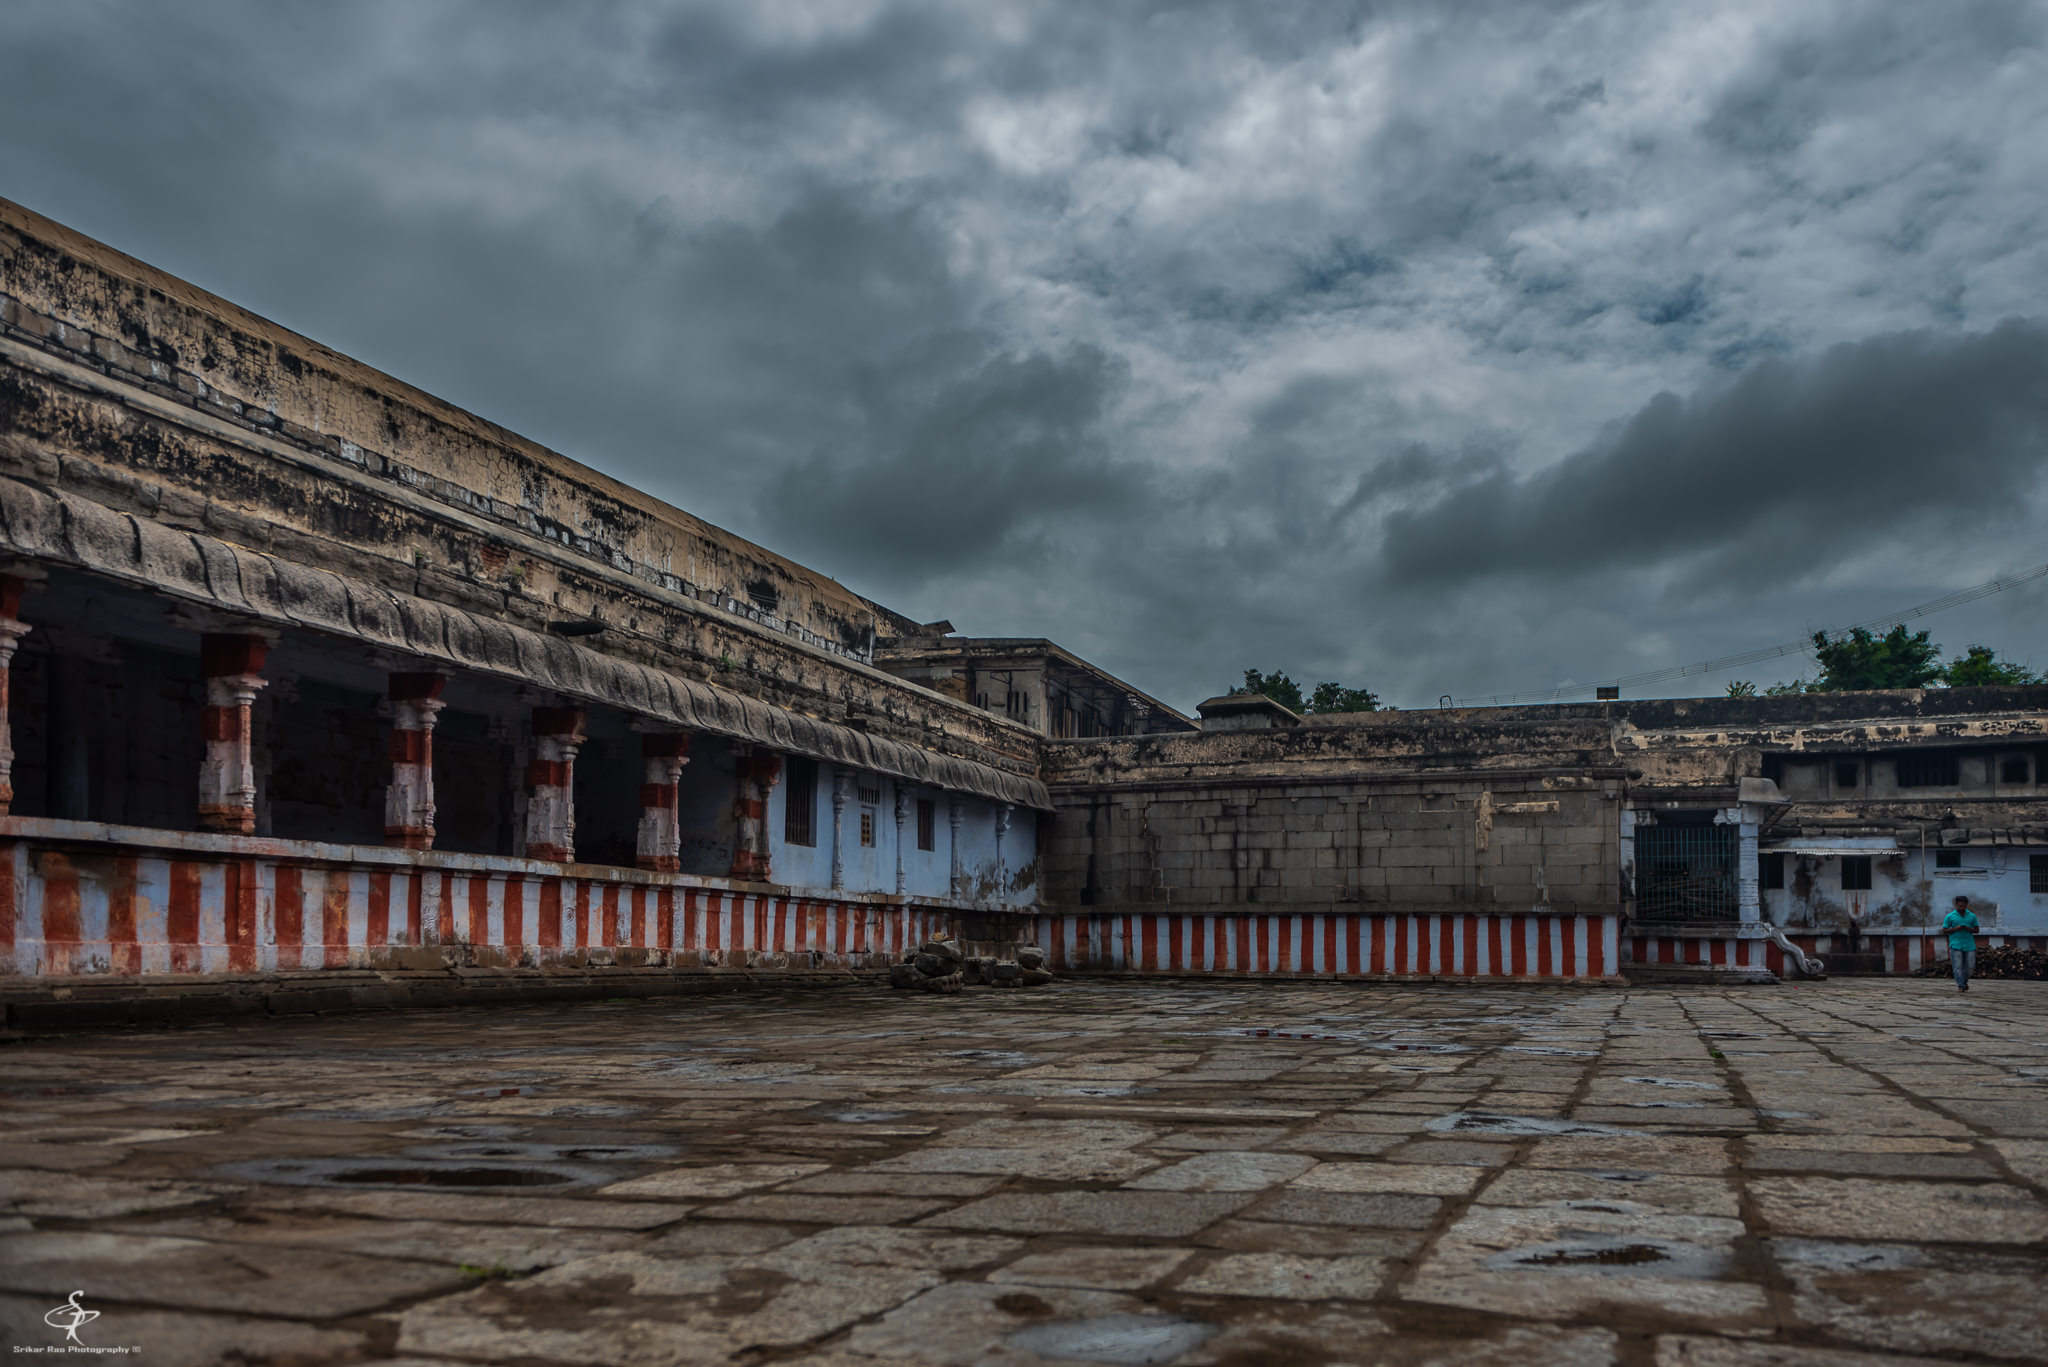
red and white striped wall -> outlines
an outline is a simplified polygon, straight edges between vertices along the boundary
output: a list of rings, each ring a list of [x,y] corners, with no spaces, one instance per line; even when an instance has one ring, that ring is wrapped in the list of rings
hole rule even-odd
[[[1620,973],[1619,917],[1609,915],[1543,914],[1391,914],[1341,913],[1155,914],[1040,914],[1039,939],[1054,970],[1104,970],[1188,974],[1514,978],[1600,978]]]
[[[951,910],[884,899],[815,897],[718,886],[716,880],[619,870],[616,877],[557,874],[539,862],[373,850],[359,863],[250,851],[137,852],[26,840],[0,840],[0,975],[246,973],[398,964],[406,950],[458,946],[472,963],[534,966],[584,960],[599,950],[623,960],[679,966],[751,965],[765,956],[804,956],[796,966],[873,966],[894,961],[908,947],[951,931]],[[277,846],[285,842],[207,836],[213,845]]]
[[[1701,937],[1630,936],[1628,944],[1631,962],[1647,964],[1688,964],[1764,968],[1782,977],[1795,977],[1781,948],[1768,940]],[[1887,973],[1906,976],[1948,956],[1946,937],[1936,933],[1865,933],[1858,937],[1857,949],[1863,953],[1881,953]],[[1788,933],[1788,938],[1808,955],[1850,951],[1848,937],[1809,933]],[[2048,936],[1979,935],[1979,948],[2010,944],[2024,948],[2048,948]]]

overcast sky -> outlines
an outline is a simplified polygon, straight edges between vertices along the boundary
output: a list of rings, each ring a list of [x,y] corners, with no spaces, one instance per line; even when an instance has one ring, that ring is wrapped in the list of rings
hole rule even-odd
[[[2048,560],[2048,0],[1678,3],[922,4],[824,0],[684,4],[11,0],[0,8],[0,193],[826,572],[897,609],[980,635],[1047,635],[1183,707],[1259,668],[1370,686],[1402,706],[1611,677],[1779,642]],[[2048,580],[1924,622],[1953,653],[1974,639],[2048,667]],[[1798,659],[1746,671],[1761,683],[1800,672]]]

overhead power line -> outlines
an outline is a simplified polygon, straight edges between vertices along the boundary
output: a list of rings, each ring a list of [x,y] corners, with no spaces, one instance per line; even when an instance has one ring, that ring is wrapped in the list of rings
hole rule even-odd
[[[1602,687],[1641,688],[1695,675],[1709,674],[1807,651],[1811,645],[1811,636],[1791,642],[1747,651],[1702,662],[1657,670],[1620,678],[1573,685],[1552,690],[1460,699],[1459,705],[1502,705],[1529,702],[1559,701],[1593,694]],[[1917,606],[1822,634],[1839,640],[1855,630],[1886,631],[1895,626],[2013,588],[2048,575],[2048,565],[2041,565],[2014,575],[1998,578]]]

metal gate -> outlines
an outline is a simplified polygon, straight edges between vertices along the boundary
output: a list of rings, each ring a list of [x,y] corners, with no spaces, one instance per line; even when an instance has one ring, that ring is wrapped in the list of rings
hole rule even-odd
[[[1736,870],[1739,845],[1739,829],[1732,825],[1662,824],[1635,828],[1637,918],[1648,921],[1716,921],[1740,919]]]

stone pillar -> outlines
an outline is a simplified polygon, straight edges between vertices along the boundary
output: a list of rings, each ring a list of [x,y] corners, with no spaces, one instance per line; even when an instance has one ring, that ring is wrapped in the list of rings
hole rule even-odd
[[[1006,888],[1007,874],[1004,853],[1004,844],[1013,810],[1013,804],[1004,803],[999,806],[995,822],[995,833],[997,880],[997,895],[999,901]]]
[[[579,708],[546,706],[532,709],[534,756],[527,768],[528,797],[525,844],[527,858],[568,863],[574,859],[574,816],[573,783],[574,761],[582,743],[585,713]]]
[[[831,798],[832,810],[832,853],[831,886],[835,891],[844,888],[844,811],[848,801],[851,776],[843,767],[834,766]]]
[[[31,628],[19,620],[20,600],[28,584],[20,575],[0,574],[0,817],[8,814],[12,802],[11,772],[14,754],[11,739],[11,721],[9,713],[9,678],[12,660],[21,639]]]
[[[779,755],[744,752],[736,754],[735,762],[738,791],[735,804],[735,834],[732,877],[755,881],[768,881],[771,873],[770,849],[767,811],[770,792],[781,776],[782,761]]]
[[[636,866],[647,870],[670,873],[680,871],[679,776],[687,763],[688,733],[643,733],[641,743],[644,772],[640,793],[641,813],[636,836]]]
[[[203,723],[206,749],[200,776],[199,819],[202,829],[252,835],[255,829],[255,787],[250,730],[251,705],[266,683],[260,676],[267,654],[268,642],[260,635],[207,633],[202,636],[201,661],[207,692]]]
[[[438,715],[445,705],[440,699],[447,677],[438,673],[400,672],[389,675],[388,695],[393,707],[393,725],[388,749],[392,767],[386,798],[385,829],[386,843],[403,848],[427,850],[433,847],[435,808],[431,737]]]
[[[895,840],[895,891],[898,896],[907,894],[907,880],[904,847],[904,834],[909,798],[903,783],[899,782],[894,785],[894,802],[893,809]]]
[[[960,854],[960,833],[964,818],[964,806],[960,798],[949,795],[948,806],[950,877],[949,887],[951,897],[960,898],[964,896],[963,885],[964,876]]]
[[[1739,919],[1743,922],[1756,923],[1762,921],[1762,901],[1759,874],[1759,823],[1743,821],[1738,824],[1737,878]]]

